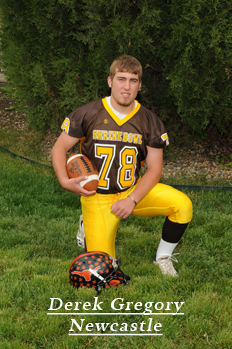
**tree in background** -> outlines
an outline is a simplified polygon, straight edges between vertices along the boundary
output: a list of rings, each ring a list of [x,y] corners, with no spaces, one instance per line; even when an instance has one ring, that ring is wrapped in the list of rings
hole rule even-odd
[[[193,1],[167,1],[166,9],[163,13],[162,22],[167,23],[166,30],[161,32],[163,45],[159,53],[162,60],[164,71],[167,73],[170,80],[170,94],[174,99],[178,114],[183,122],[187,123],[195,133],[199,133],[205,130],[209,126],[215,126],[222,133],[228,133],[228,125],[232,126],[232,74],[232,12],[231,1],[227,0],[197,0]]]
[[[158,112],[159,116],[169,125],[174,117],[186,124],[192,132],[200,134],[210,127],[216,126],[221,133],[226,133],[231,123],[231,106],[232,85],[231,81],[232,49],[231,5],[229,0],[197,0],[193,2],[188,0],[177,1],[149,0],[143,1],[133,0],[52,0],[0,0],[1,24],[2,59],[7,77],[15,89],[15,93],[22,107],[27,105],[27,111],[31,125],[39,129],[56,128],[70,111],[91,100],[101,98],[109,93],[106,82],[110,65],[114,58],[122,54],[131,54],[140,60],[144,69],[143,88],[138,98],[147,107]]]

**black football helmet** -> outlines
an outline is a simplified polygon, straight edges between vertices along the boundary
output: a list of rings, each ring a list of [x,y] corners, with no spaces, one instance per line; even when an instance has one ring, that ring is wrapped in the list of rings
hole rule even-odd
[[[102,288],[107,288],[113,286],[117,287],[121,284],[126,285],[130,278],[121,271],[120,266],[120,261],[112,257],[105,253],[101,252],[87,252],[80,255],[74,259],[70,266],[69,271],[69,279],[71,284],[78,289],[80,287],[85,286],[89,288],[95,288],[98,294],[101,292]]]

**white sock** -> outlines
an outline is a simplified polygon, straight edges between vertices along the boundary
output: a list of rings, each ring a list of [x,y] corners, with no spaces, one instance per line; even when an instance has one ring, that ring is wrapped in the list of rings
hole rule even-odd
[[[171,256],[175,248],[178,244],[179,243],[171,243],[164,241],[161,237],[160,243],[157,250],[156,256],[156,260],[164,256]]]

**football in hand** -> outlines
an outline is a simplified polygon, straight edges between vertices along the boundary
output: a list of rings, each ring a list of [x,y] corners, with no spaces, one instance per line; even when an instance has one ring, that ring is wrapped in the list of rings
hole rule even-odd
[[[69,178],[77,178],[81,176],[88,176],[88,179],[81,181],[80,184],[84,189],[90,191],[97,190],[99,179],[99,177],[97,169],[93,162],[85,156],[81,154],[71,154],[68,159],[67,162],[67,171]]]

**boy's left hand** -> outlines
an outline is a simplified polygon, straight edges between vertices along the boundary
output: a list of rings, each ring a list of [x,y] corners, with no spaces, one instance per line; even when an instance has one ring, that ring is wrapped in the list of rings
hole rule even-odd
[[[133,211],[135,206],[135,204],[128,196],[127,198],[119,200],[113,204],[111,208],[111,212],[118,216],[120,218],[124,218],[124,219],[128,217]]]

